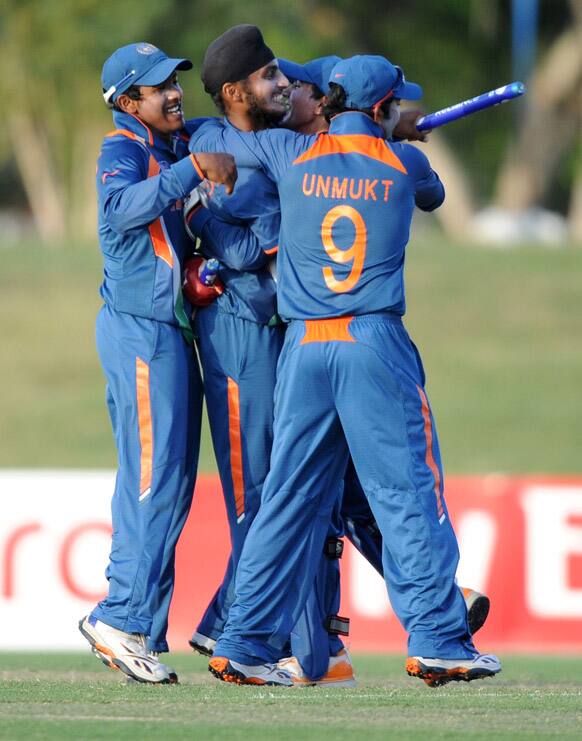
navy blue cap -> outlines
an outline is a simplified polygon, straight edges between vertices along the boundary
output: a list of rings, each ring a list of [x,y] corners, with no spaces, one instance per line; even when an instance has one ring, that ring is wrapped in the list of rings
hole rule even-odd
[[[161,50],[151,44],[143,42],[138,42],[117,49],[106,61],[103,66],[102,77],[103,96],[106,103],[115,101],[118,96],[127,90],[133,85],[157,86],[170,77],[176,69],[187,70],[192,68],[192,63],[189,59],[170,58]]]
[[[313,84],[326,96],[329,92],[329,80],[330,74],[335,65],[341,61],[341,57],[335,55],[331,55],[314,59],[304,64],[299,64],[292,61],[280,58],[278,60],[279,67],[283,73],[291,82],[298,81]]]
[[[402,69],[390,63],[385,57],[371,55],[357,55],[341,61],[333,68],[329,78],[329,82],[341,85],[346,92],[346,107],[364,110],[369,110],[390,98],[396,98],[410,100],[416,100],[422,97],[422,88],[414,83],[406,82]]]

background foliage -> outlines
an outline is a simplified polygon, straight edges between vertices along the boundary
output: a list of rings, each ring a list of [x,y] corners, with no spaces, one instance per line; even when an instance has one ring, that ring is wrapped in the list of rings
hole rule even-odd
[[[101,138],[111,122],[100,96],[100,71],[104,60],[116,47],[139,39],[150,41],[174,55],[191,56],[198,71],[207,43],[232,24],[243,22],[258,23],[275,53],[301,62],[322,54],[380,53],[403,65],[409,78],[421,82],[425,90],[424,109],[433,110],[511,81],[511,0],[357,0],[296,0],[249,0],[243,4],[229,0],[158,0],[154,3],[132,0],[3,0],[0,10],[0,61],[3,71],[0,89],[7,104],[0,115],[0,195],[7,205],[32,210],[38,231],[45,240],[94,235],[93,167]],[[525,102],[469,119],[446,129],[442,135],[464,167],[478,203],[491,199],[498,171],[528,110]],[[539,62],[569,28],[582,29],[578,0],[540,0],[539,47]],[[577,168],[574,142],[547,175],[544,202],[566,214]],[[214,113],[196,72],[182,75],[188,113],[193,116]]]

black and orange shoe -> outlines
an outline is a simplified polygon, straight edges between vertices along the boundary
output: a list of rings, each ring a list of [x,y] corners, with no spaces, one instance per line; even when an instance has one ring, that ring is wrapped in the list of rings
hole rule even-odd
[[[486,622],[490,608],[490,599],[484,594],[470,588],[460,587],[462,593],[467,607],[469,628],[472,635],[476,633]]]
[[[409,657],[406,662],[406,670],[409,675],[423,679],[426,684],[431,687],[438,687],[453,681],[469,681],[493,676],[501,671],[501,666],[497,657],[493,655],[479,654],[471,659],[444,659],[417,657]]]
[[[270,686],[294,686],[290,674],[278,668],[277,664],[245,665],[224,657],[216,657],[210,658],[208,669],[214,676],[223,681],[241,685]]]

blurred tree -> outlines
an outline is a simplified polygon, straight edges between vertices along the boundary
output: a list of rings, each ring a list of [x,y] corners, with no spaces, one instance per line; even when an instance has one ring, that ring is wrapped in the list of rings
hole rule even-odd
[[[226,0],[158,0],[153,4],[134,0],[3,0],[0,9],[0,61],[4,70],[0,86],[6,104],[0,112],[0,124],[6,136],[0,137],[0,162],[15,162],[40,235],[47,241],[61,240],[66,235],[93,236],[95,231],[94,166],[101,138],[111,125],[109,115],[99,96],[102,61],[118,46],[138,40],[150,41],[174,55],[188,55],[195,63],[195,72],[182,75],[187,115],[214,115],[213,105],[200,84],[199,68],[207,44],[231,25],[243,22],[258,23],[276,54],[302,61],[324,54],[380,53],[403,65],[408,77],[424,84],[426,110],[435,110],[510,80],[510,0],[386,0],[264,0],[248,0],[244,4]],[[526,135],[531,107],[518,123],[513,104],[461,121],[434,134],[429,152],[448,185],[448,201],[440,216],[447,232],[463,235],[477,204],[491,199],[501,163],[508,173],[513,159],[505,153],[523,141],[524,162],[530,154]],[[543,81],[549,61],[570,33],[571,17],[580,13],[580,0],[540,0],[540,37],[541,63],[533,81],[532,98],[544,100],[544,82],[538,97],[536,79]],[[553,206],[576,214],[582,188],[574,166],[563,167],[564,154],[548,163],[551,169],[561,166],[561,188],[552,188]],[[559,108],[558,121],[552,121],[559,144],[568,138],[561,135],[567,109],[575,109],[575,97]],[[503,174],[496,191],[514,194],[514,188],[503,186]],[[549,188],[554,176],[547,168],[543,176]],[[15,167],[5,164],[1,172],[12,173]],[[532,192],[535,199],[547,198],[541,191]],[[580,41],[572,55],[579,59]],[[568,90],[577,91],[573,78]]]
[[[571,0],[572,22],[558,36],[546,51],[528,83],[528,93],[524,114],[515,141],[509,149],[498,177],[496,189],[496,202],[501,207],[516,210],[524,210],[541,201],[554,182],[553,176],[564,154],[578,148],[582,129],[582,5],[579,0]],[[573,170],[580,170],[579,158],[574,158],[575,166]],[[579,218],[574,207],[571,214],[571,219]],[[580,180],[579,172],[572,178]]]
[[[57,242],[67,236],[84,236],[95,231],[94,163],[108,114],[99,98],[98,72],[106,55],[117,46],[142,37],[165,11],[171,0],[159,0],[154,4],[128,0],[121,4],[89,0],[3,0],[0,30],[0,63],[4,71],[0,83],[3,99],[11,103],[3,107],[1,114],[39,234],[47,242]]]
[[[198,64],[209,41],[231,25],[242,22],[260,22],[271,45],[290,54],[306,36],[305,3],[290,6],[285,0],[248,2],[242,9],[235,3],[219,0],[194,3],[183,0],[159,0],[155,3],[127,0],[121,3],[110,0],[4,0],[0,12],[0,60],[4,73],[0,82],[0,90],[7,104],[0,113],[0,122],[6,130],[8,146],[14,158],[39,235],[46,242],[57,243],[68,236],[91,237],[95,232],[94,168],[101,138],[110,126],[110,116],[100,97],[100,72],[104,60],[118,46],[138,40],[151,41],[173,54],[190,55]],[[197,114],[214,112],[210,101],[203,91],[197,74],[183,75],[186,92],[191,93]],[[311,42],[304,45],[308,56],[317,51],[315,37],[311,34]],[[289,46],[289,38],[294,39],[295,46]],[[187,111],[193,109],[185,98]]]

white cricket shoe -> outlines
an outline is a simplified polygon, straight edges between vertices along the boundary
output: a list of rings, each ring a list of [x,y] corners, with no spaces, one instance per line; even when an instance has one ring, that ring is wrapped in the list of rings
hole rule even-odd
[[[501,671],[501,665],[497,656],[485,654],[479,654],[471,659],[449,659],[427,658],[417,656],[408,658],[406,662],[406,670],[409,675],[423,679],[428,686],[435,687],[440,686],[452,681],[467,681],[494,676]]]
[[[222,657],[212,657],[209,662],[209,670],[214,676],[223,681],[243,685],[268,686],[285,686],[292,687],[294,684],[289,673],[279,669],[277,664],[270,663],[257,665],[247,665]]]
[[[215,644],[216,646],[216,640],[202,634],[198,632],[194,632],[189,642],[189,644],[193,650],[203,655],[210,657],[213,655]]]
[[[111,669],[119,669],[129,677],[139,682],[159,684],[177,683],[178,679],[176,672],[166,665],[160,662],[157,653],[148,651],[146,647],[146,639],[144,635],[127,633],[87,616],[79,621],[79,630],[91,645],[93,654]]]
[[[344,647],[337,656],[331,656],[329,660],[328,670],[324,676],[317,680],[312,680],[306,675],[297,658],[293,656],[279,661],[278,667],[290,674],[292,680],[294,685],[315,686],[344,687],[355,687],[357,683],[355,677],[350,657],[348,651]]]

